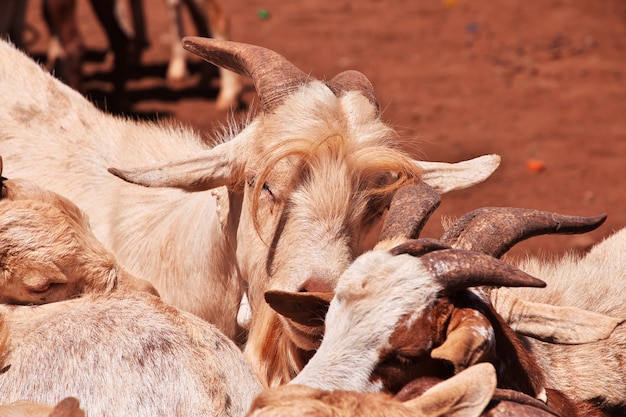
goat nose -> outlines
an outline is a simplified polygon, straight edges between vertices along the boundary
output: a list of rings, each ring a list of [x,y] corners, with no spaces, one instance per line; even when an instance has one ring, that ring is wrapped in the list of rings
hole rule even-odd
[[[311,277],[304,282],[299,288],[298,292],[332,292],[334,289],[330,282],[326,280],[315,277]]]

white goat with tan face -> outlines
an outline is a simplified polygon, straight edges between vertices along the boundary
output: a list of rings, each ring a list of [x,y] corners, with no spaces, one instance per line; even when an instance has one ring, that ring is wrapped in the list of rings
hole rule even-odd
[[[420,176],[441,193],[475,184],[487,178],[500,162],[498,156],[486,156],[457,164],[416,162],[401,151],[395,132],[382,121],[371,85],[362,74],[349,70],[326,82],[310,78],[276,53],[260,47],[202,38],[187,38],[184,46],[215,64],[252,77],[261,103],[261,111],[248,125],[233,129],[221,143],[210,148],[190,129],[129,121],[101,113],[80,95],[53,79],[32,61],[6,43],[0,43],[0,93],[6,98],[0,101],[0,145],[10,175],[39,182],[77,203],[89,216],[95,234],[134,275],[148,278],[167,302],[212,321],[230,337],[237,336],[236,314],[246,286],[253,312],[247,353],[267,380],[289,379],[294,366],[275,366],[297,348],[314,346],[320,329],[302,335],[287,321],[281,322],[262,300],[264,291],[270,288],[293,291],[331,289],[339,275],[368,245],[381,227],[381,216],[397,187]],[[146,188],[124,182],[107,172],[107,167],[130,168],[139,166],[149,168],[110,171],[131,182],[156,188]]]
[[[0,303],[41,304],[69,299],[88,293],[105,293],[120,290],[140,290],[159,295],[149,282],[131,276],[115,259],[113,255],[93,236],[86,217],[75,205],[65,198],[25,181],[0,179]],[[0,158],[0,174],[2,169],[2,162]]]

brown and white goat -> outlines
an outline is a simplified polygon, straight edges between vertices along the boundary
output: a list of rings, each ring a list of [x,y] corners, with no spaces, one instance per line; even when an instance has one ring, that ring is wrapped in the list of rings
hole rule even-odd
[[[0,306],[0,313],[8,326],[9,334],[0,376],[0,398],[7,402],[24,400],[51,405],[70,395],[80,399],[81,406],[90,417],[109,416],[166,417],[175,416],[243,416],[255,395],[261,390],[261,385],[243,356],[239,347],[210,324],[194,315],[180,311],[163,303],[160,299],[140,293],[112,294],[106,295],[90,295],[71,300],[37,306]]]
[[[115,257],[94,236],[84,213],[68,200],[54,193],[44,190],[35,184],[19,180],[8,180],[1,178],[0,186],[0,302],[16,304],[41,304],[69,299],[89,293],[136,290],[159,295],[149,282],[134,277],[115,261]],[[2,162],[0,158],[0,174],[2,170]]]
[[[263,301],[263,293],[270,288],[290,291],[321,289],[332,290],[339,275],[359,254],[371,247],[365,244],[380,232],[382,214],[397,187],[420,176],[440,193],[473,185],[486,179],[500,163],[495,154],[456,164],[424,162],[412,159],[400,150],[401,143],[394,131],[382,121],[372,86],[362,74],[349,70],[326,82],[313,79],[275,52],[255,46],[210,39],[186,38],[184,47],[215,64],[252,77],[261,103],[260,113],[244,126],[231,126],[218,145],[209,147],[193,129],[121,119],[102,113],[80,95],[57,81],[22,53],[6,43],[0,43],[0,146],[10,175],[35,181],[73,201],[89,215],[94,233],[130,272],[150,280],[165,301],[216,324],[231,338],[237,337],[236,314],[247,286],[252,314],[247,353],[265,381],[279,382],[289,378],[290,349],[314,346],[318,335],[294,334],[288,320],[281,320]],[[107,167],[150,167],[131,170],[112,170],[116,175],[147,188],[124,182],[107,172]]]
[[[493,363],[498,374],[498,387],[517,390],[533,397],[543,398],[557,413],[571,416],[604,415],[587,403],[577,405],[547,384],[544,373],[522,342],[488,303],[468,289],[477,286],[544,286],[543,282],[531,277],[509,264],[479,252],[450,249],[440,242],[423,239],[408,242],[388,251],[373,251],[363,254],[345,271],[338,283],[326,317],[326,331],[320,347],[302,371],[292,382],[324,389],[348,389],[358,391],[379,391],[396,392],[408,382],[418,378],[446,378],[474,363],[486,361]]]

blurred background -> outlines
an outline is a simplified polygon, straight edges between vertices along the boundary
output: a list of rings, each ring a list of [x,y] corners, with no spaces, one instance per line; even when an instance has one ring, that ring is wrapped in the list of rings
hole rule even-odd
[[[384,120],[396,128],[409,152],[424,160],[455,162],[491,153],[501,154],[502,164],[490,179],[478,186],[446,195],[422,235],[429,238],[441,236],[441,218],[454,218],[482,206],[518,206],[578,215],[608,214],[608,220],[596,231],[582,235],[537,237],[516,246],[510,254],[561,254],[568,250],[582,251],[613,231],[626,226],[626,1],[622,0],[502,0],[489,2],[464,0],[358,0],[305,0],[290,2],[280,0],[220,0],[219,6],[230,18],[230,39],[260,45],[279,52],[301,69],[318,78],[329,78],[346,69],[360,70],[372,81],[382,106]],[[238,105],[228,111],[215,105],[220,79],[216,69],[203,70],[199,58],[189,57],[189,75],[175,81],[165,79],[173,34],[165,0],[143,0],[148,45],[135,62],[126,63],[122,88],[116,87],[110,44],[89,0],[76,0],[76,19],[86,52],[82,68],[82,92],[102,108],[140,118],[179,121],[194,126],[208,137],[231,117],[245,117],[255,97],[251,82],[244,79]],[[24,49],[45,63],[50,37],[42,10],[42,0],[28,0],[23,33]],[[191,14],[184,8],[182,19],[187,35],[197,34]]]

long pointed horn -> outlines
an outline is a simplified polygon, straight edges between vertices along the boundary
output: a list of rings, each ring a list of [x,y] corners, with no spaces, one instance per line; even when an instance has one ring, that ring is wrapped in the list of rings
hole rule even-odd
[[[330,80],[326,84],[337,97],[343,92],[350,91],[359,91],[375,106],[378,113],[380,110],[380,106],[372,85],[368,78],[363,74],[357,71],[352,70],[348,70],[337,75]]]
[[[460,218],[449,228],[445,232],[441,239],[445,243],[459,249],[479,251],[490,255],[499,258],[517,243],[530,237],[547,234],[571,234],[584,233],[596,229],[605,221],[607,214],[588,217],[570,216],[551,212],[528,209],[505,207],[486,207],[469,212]]]
[[[537,287],[546,287],[545,282],[529,275],[512,265],[488,255],[478,252],[453,249],[445,249],[430,252],[420,257],[420,259],[425,267],[437,281],[450,291],[476,286]]]
[[[416,239],[419,235],[426,222],[434,211],[439,205],[441,201],[440,195],[431,187],[422,181],[418,181],[401,188],[397,190],[393,198],[379,238],[379,242],[396,238],[411,239]]]
[[[268,49],[258,46],[209,38],[193,37],[184,37],[183,42],[183,48],[218,66],[252,78],[264,112],[269,113],[283,102],[284,98],[292,93],[304,84],[310,81],[311,77],[296,67],[281,55]]]

